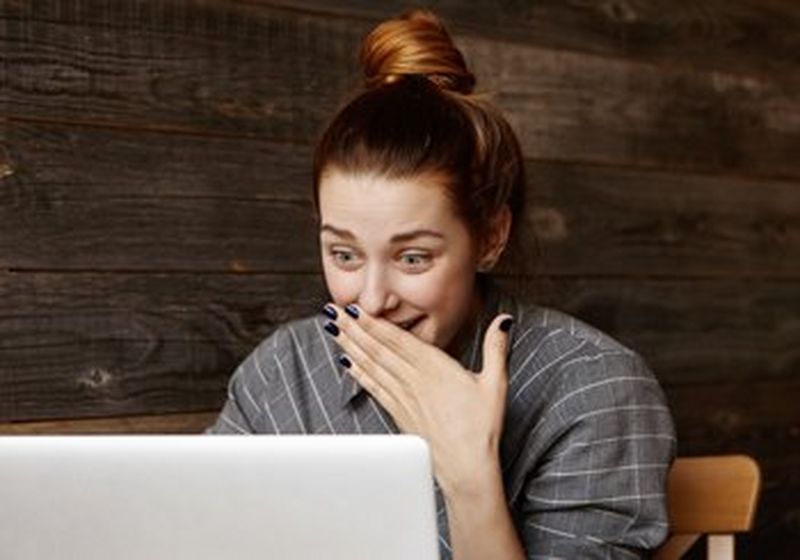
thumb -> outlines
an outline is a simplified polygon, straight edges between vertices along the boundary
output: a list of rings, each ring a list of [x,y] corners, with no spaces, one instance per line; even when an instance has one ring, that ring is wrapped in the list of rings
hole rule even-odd
[[[494,318],[486,331],[483,344],[483,364],[482,373],[486,373],[490,375],[498,375],[506,371],[507,352],[510,339],[510,330],[513,324],[513,316],[506,314],[500,314]]]

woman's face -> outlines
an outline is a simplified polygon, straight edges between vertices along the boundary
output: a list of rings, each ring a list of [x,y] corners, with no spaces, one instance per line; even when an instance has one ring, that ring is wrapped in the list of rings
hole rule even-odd
[[[341,307],[354,302],[368,313],[402,326],[414,319],[409,331],[417,337],[446,351],[461,327],[472,315],[480,304],[475,288],[476,252],[465,225],[454,214],[443,188],[433,175],[423,175],[408,179],[390,179],[374,175],[357,175],[331,170],[322,176],[319,187],[320,243],[325,280],[333,301]]]

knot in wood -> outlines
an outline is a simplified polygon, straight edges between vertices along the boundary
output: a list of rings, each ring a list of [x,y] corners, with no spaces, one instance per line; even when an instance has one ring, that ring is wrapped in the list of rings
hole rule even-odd
[[[9,154],[7,149],[2,145],[0,145],[0,180],[1,180],[14,174],[14,168]]]
[[[103,388],[109,385],[113,379],[113,375],[108,370],[101,368],[92,368],[84,375],[77,380],[80,384],[92,389],[98,389]]]
[[[601,10],[611,19],[618,22],[626,23],[632,23],[638,20],[637,14],[633,6],[628,2],[621,0],[613,0],[602,4]]]
[[[564,240],[568,234],[568,229],[565,216],[562,212],[555,208],[551,207],[538,207],[532,213],[532,226],[536,235],[540,240],[550,242],[556,242]]]

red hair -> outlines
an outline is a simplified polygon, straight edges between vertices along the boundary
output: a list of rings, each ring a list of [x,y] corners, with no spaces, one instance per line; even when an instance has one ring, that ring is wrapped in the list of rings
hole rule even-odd
[[[359,52],[366,85],[335,116],[319,139],[314,155],[313,188],[315,217],[319,220],[319,185],[324,174],[334,169],[342,173],[374,174],[396,179],[428,174],[440,177],[455,212],[464,222],[478,248],[487,237],[491,220],[505,204],[511,209],[512,223],[509,241],[497,268],[498,272],[509,272],[524,282],[524,270],[539,259],[525,257],[526,245],[539,249],[534,236],[523,235],[526,191],[524,163],[519,143],[509,123],[491,103],[473,94],[476,81],[439,18],[429,10],[416,9],[381,23],[364,38]],[[524,283],[516,287],[524,293]]]

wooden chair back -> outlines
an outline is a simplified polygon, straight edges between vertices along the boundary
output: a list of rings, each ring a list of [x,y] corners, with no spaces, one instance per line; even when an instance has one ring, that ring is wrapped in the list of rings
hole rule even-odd
[[[654,560],[677,560],[703,535],[708,535],[707,560],[734,560],[734,533],[748,531],[752,528],[760,490],[760,470],[755,460],[745,454],[701,457],[678,457],[673,465],[668,476],[667,495],[671,535],[653,556]]]

